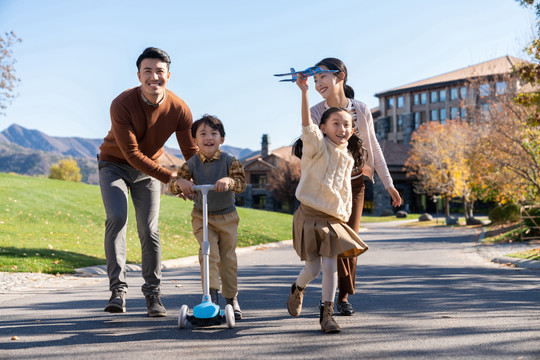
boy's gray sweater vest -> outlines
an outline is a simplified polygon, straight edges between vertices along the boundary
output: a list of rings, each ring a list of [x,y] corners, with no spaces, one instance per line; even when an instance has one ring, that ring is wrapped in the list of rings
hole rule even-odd
[[[234,157],[230,154],[221,150],[220,159],[209,162],[202,163],[201,158],[197,154],[191,157],[187,162],[195,185],[214,184],[220,179],[227,176]],[[209,191],[207,199],[208,203],[208,214],[224,214],[229,213],[235,210],[235,199],[232,190],[224,192]],[[194,207],[202,211],[202,196],[199,192],[194,201]]]

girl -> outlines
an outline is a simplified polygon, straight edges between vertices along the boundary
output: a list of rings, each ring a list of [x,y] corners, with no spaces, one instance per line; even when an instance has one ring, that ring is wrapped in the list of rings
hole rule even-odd
[[[316,124],[320,123],[322,114],[330,107],[345,107],[353,116],[354,133],[361,138],[368,154],[364,166],[355,166],[351,175],[352,201],[352,212],[348,224],[355,232],[359,232],[360,222],[364,200],[364,176],[368,177],[373,181],[374,170],[376,170],[391,198],[393,207],[401,206],[401,198],[394,186],[379,144],[376,138],[371,112],[365,104],[354,99],[354,90],[347,83],[347,68],[341,60],[334,58],[326,58],[315,64],[324,70],[339,70],[334,73],[319,73],[314,76],[315,87],[324,100],[311,108],[312,121]],[[355,294],[355,281],[357,257],[339,257],[338,262],[338,286],[339,290],[337,302],[337,309],[343,315],[351,315],[355,312],[348,300],[348,294]]]
[[[325,305],[321,308],[320,321],[321,330],[327,333],[341,332],[340,328],[333,318],[334,298],[337,285],[337,256],[346,251],[355,257],[368,249],[354,230],[345,224],[351,213],[351,184],[350,176],[354,165],[362,167],[364,157],[361,139],[353,134],[352,117],[344,108],[330,108],[322,114],[319,127],[312,122],[308,102],[308,88],[307,79],[298,75],[297,84],[302,92],[302,138],[294,144],[293,150],[301,159],[301,178],[296,191],[296,197],[301,203],[293,217],[293,245],[297,253],[305,263],[305,267],[292,285],[287,305],[289,313],[296,317],[300,315],[305,288],[320,272],[322,266],[322,299]]]

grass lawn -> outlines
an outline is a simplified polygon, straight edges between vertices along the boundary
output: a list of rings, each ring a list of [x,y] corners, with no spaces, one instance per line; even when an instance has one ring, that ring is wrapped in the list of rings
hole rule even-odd
[[[0,271],[22,272],[71,273],[76,268],[105,263],[103,240],[105,215],[99,187],[95,185],[0,173]],[[190,219],[192,203],[173,196],[162,196],[160,215],[160,231],[162,246],[162,257],[165,260],[198,254],[198,245],[192,233]],[[244,208],[238,208],[240,218],[238,247],[242,247],[290,239],[291,233],[292,215]],[[129,220],[127,232],[127,259],[129,263],[140,263],[140,245],[137,234],[133,206],[129,201]]]
[[[533,249],[524,251],[516,253],[509,254],[506,256],[517,258],[532,260],[540,261],[540,247]]]
[[[487,227],[485,237],[482,242],[486,244],[496,244],[506,243],[527,242],[527,236],[530,231],[526,226],[518,222],[507,224],[497,224]],[[507,256],[517,258],[540,261],[540,247],[533,249],[505,255]]]

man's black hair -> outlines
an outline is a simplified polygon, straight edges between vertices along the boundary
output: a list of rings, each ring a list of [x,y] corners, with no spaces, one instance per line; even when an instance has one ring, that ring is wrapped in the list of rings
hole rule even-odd
[[[143,60],[148,58],[153,59],[159,59],[167,64],[167,68],[169,71],[169,68],[171,61],[169,56],[165,51],[158,48],[152,47],[147,47],[143,52],[138,58],[136,62],[136,65],[139,72],[141,63]]]

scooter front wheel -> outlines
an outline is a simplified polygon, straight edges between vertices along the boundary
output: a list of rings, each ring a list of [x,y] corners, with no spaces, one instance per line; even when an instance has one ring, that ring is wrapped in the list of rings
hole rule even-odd
[[[182,329],[182,328],[186,328],[187,324],[187,318],[188,310],[189,310],[188,306],[184,304],[180,309],[180,311],[178,319],[178,327]]]
[[[225,315],[228,328],[234,328],[235,324],[235,319],[234,312],[233,308],[231,304],[227,304],[225,308]]]

